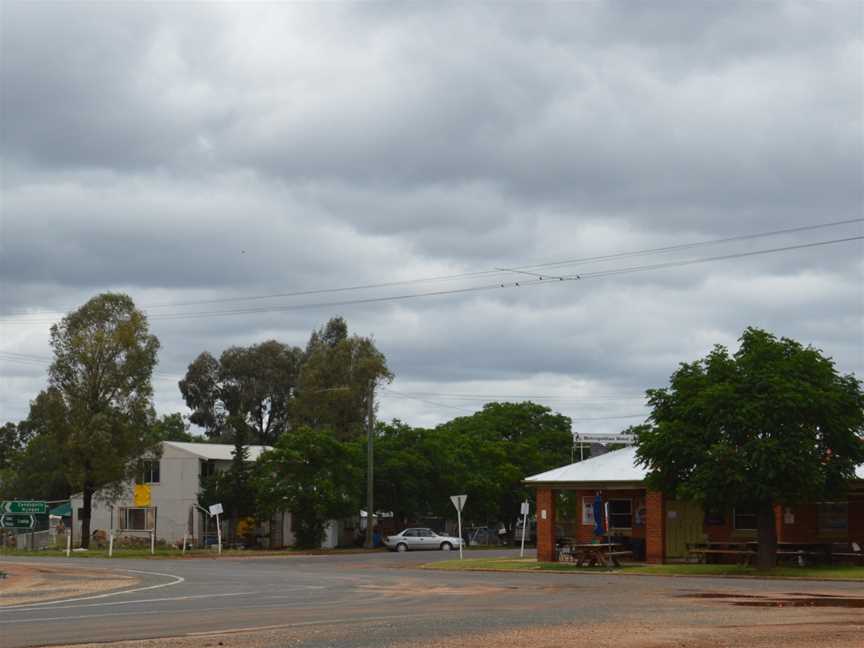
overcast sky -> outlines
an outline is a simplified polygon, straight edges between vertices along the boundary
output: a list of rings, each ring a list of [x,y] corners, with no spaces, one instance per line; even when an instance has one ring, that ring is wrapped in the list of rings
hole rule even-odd
[[[625,253],[858,219],[864,205],[864,11],[862,3],[615,2],[566,4],[34,2],[0,1],[2,216],[0,235],[0,422],[26,417],[30,400],[46,385],[49,324],[100,291],[126,291],[146,310],[162,345],[155,387],[158,412],[186,411],[176,383],[196,354],[274,339],[303,346],[312,330],[336,314],[346,317],[351,332],[374,336],[397,378],[382,395],[379,416],[426,426],[472,412],[488,400],[531,398],[573,418],[576,432],[615,432],[642,420],[645,389],[664,385],[679,362],[700,358],[717,342],[733,347],[746,326],[755,325],[823,349],[845,371],[864,377],[864,245],[858,240],[710,261],[706,259],[864,236],[861,222],[634,256]],[[242,298],[397,282],[387,286],[250,300]],[[645,266],[700,259],[706,262],[650,269]],[[415,297],[411,295],[482,287],[489,289]],[[516,267],[545,276],[505,272]]]

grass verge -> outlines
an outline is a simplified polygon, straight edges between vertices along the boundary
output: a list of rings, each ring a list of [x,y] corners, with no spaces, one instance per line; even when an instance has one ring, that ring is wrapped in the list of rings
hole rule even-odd
[[[799,578],[821,580],[857,580],[864,581],[864,567],[848,566],[778,567],[769,571],[760,571],[755,568],[735,565],[689,564],[645,565],[627,565],[611,570],[605,567],[581,567],[573,564],[552,562],[539,562],[533,559],[479,559],[455,560],[425,564],[423,568],[457,571],[514,571],[637,574],[665,576],[722,576],[764,578]]]
[[[266,557],[316,555],[376,553],[385,551],[381,549],[370,550],[358,548],[306,550],[290,548],[279,550],[241,549],[223,549],[222,557]],[[178,549],[171,547],[156,547],[155,554],[151,555],[149,549],[137,548],[119,548],[114,550],[113,558],[175,559],[182,558],[218,558],[217,550],[195,548],[186,550],[185,555]],[[10,550],[0,550],[0,560],[9,557],[26,557],[33,558],[56,557],[65,557],[65,550],[48,549],[36,551]],[[71,558],[108,558],[107,549],[101,548],[84,551],[71,551]]]

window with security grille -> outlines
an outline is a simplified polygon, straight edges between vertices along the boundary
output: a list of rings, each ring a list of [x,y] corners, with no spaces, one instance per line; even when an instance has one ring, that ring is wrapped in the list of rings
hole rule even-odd
[[[819,533],[830,534],[844,533],[848,531],[848,502],[821,502],[817,504],[818,518],[818,529]]]
[[[632,499],[609,499],[609,529],[631,529],[633,517],[632,504]]]
[[[757,529],[757,515],[754,509],[750,509],[742,507],[734,508],[734,530],[741,530],[752,531]]]

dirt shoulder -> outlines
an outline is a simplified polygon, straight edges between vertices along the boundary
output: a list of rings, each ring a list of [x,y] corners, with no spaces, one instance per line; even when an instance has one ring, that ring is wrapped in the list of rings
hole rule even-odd
[[[136,577],[106,571],[92,570],[61,566],[14,563],[0,563],[0,570],[7,574],[6,579],[0,579],[0,606],[6,606],[55,600],[91,595],[133,586],[139,581]]]
[[[676,626],[671,624],[622,622],[586,625],[528,626],[521,628],[478,633],[452,634],[439,638],[393,638],[399,629],[392,624],[371,623],[357,623],[351,627],[273,627],[256,631],[204,634],[179,638],[167,638],[92,644],[78,644],[75,648],[269,648],[303,646],[357,647],[374,645],[380,648],[488,648],[492,646],[517,646],[521,648],[565,648],[587,646],[594,648],[658,648],[671,646],[693,648],[775,648],[780,645],[786,648],[860,648],[863,625],[833,627],[829,624],[809,623],[770,624],[744,627],[732,625],[708,627]]]

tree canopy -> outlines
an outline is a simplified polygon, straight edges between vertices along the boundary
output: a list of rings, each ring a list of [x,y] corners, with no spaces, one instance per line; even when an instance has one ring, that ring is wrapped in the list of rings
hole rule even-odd
[[[272,450],[261,456],[255,467],[256,488],[259,511],[269,515],[278,510],[290,510],[297,547],[319,547],[323,538],[327,522],[353,514],[358,510],[360,488],[362,483],[363,463],[355,446],[339,441],[330,431],[302,426],[283,435]]]
[[[525,476],[568,463],[571,444],[570,419],[541,405],[526,403],[490,403],[473,415],[457,418],[431,429],[416,429],[397,421],[392,424],[379,424],[375,441],[375,486],[377,509],[394,511],[403,520],[419,515],[451,516],[452,508],[448,495],[468,493],[470,504],[466,510],[466,519],[484,523],[502,521],[511,524],[518,517],[520,502],[533,496],[532,492],[521,483]]]
[[[814,348],[750,327],[742,334],[738,351],[731,355],[725,347],[717,346],[704,359],[682,364],[671,377],[669,387],[647,391],[652,409],[650,423],[637,429],[639,462],[649,469],[648,485],[671,496],[696,501],[706,506],[743,506],[757,511],[760,567],[771,567],[776,562],[776,533],[773,508],[775,504],[793,504],[837,497],[854,476],[856,465],[864,463],[864,394],[861,383],[852,375],[839,375],[833,361]]]
[[[52,326],[50,339],[55,358],[49,368],[49,388],[36,399],[31,407],[30,422],[43,430],[42,434],[59,452],[65,477],[71,488],[83,492],[82,546],[88,546],[90,515],[93,494],[100,489],[119,485],[134,476],[135,460],[146,453],[157,451],[157,440],[152,432],[153,412],[151,378],[159,346],[157,338],[149,333],[146,318],[127,295],[107,293],[93,298]]]
[[[249,443],[272,445],[291,425],[291,405],[303,352],[298,348],[272,340],[247,347],[232,347],[223,352],[218,360],[205,350],[189,365],[185,378],[179,382],[180,391],[192,412],[189,421],[202,427],[209,438],[225,442],[232,442],[237,429],[228,424],[232,421],[242,421],[249,432]]]
[[[349,336],[346,322],[340,317],[330,319],[326,326],[312,333],[304,355],[299,377],[295,408],[297,424],[318,428],[329,428],[342,440],[357,438],[365,434],[365,424],[369,402],[375,386],[381,382],[389,382],[393,376],[388,367],[384,356],[377,348],[372,338],[355,335]]]

